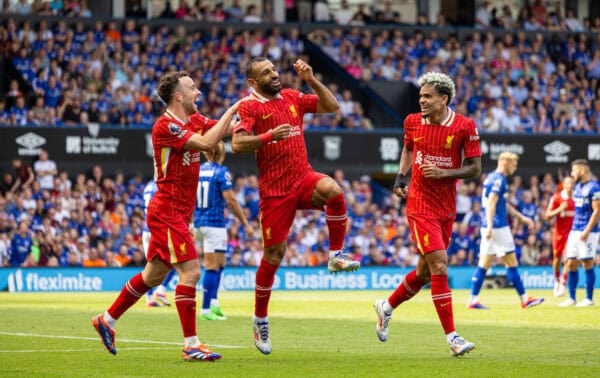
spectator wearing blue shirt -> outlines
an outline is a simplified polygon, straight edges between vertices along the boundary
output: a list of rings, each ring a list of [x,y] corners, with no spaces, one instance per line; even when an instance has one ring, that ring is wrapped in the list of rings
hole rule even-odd
[[[461,223],[467,226],[467,234],[472,235],[476,229],[478,229],[482,226],[483,215],[481,207],[481,201],[472,201],[471,208],[465,215]]]
[[[10,266],[15,267],[22,267],[31,265],[31,249],[33,245],[33,241],[27,222],[20,222],[17,233],[13,237],[11,244]]]
[[[18,126],[26,126],[28,122],[27,116],[28,112],[25,104],[25,100],[23,96],[18,96],[15,101],[15,105],[11,107],[10,112],[11,120],[11,124]]]
[[[518,205],[518,211],[525,216],[530,219],[537,220],[537,216],[538,214],[539,208],[535,201],[533,193],[531,190],[525,190],[521,195]],[[525,225],[525,232],[531,231]]]
[[[58,107],[60,101],[62,97],[62,86],[54,75],[50,75],[46,83],[40,81],[38,84],[43,92],[44,96],[44,101],[47,107]]]
[[[472,249],[472,239],[468,233],[468,226],[464,223],[459,223],[457,229],[453,234],[451,242],[448,251],[449,258],[454,255],[457,255],[461,250],[464,251],[466,256],[470,256]]]

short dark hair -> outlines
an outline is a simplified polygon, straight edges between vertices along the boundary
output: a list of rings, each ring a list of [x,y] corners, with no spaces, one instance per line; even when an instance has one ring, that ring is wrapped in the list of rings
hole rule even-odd
[[[175,90],[179,84],[180,78],[190,75],[185,71],[174,71],[166,74],[162,76],[159,82],[157,91],[158,95],[165,104],[168,105],[171,103]]]
[[[588,167],[590,166],[588,160],[584,159],[575,159],[571,164],[572,166],[579,165],[584,165]]]
[[[251,78],[253,71],[253,66],[255,63],[259,63],[264,61],[268,59],[265,57],[254,57],[247,62],[246,67],[245,73],[247,78]]]

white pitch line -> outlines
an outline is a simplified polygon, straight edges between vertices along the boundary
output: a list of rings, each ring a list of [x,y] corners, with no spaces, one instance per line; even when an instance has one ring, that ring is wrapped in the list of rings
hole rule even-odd
[[[14,336],[31,337],[45,338],[64,339],[87,340],[92,340],[96,341],[99,340],[98,337],[85,337],[62,335],[49,335],[29,333],[22,333],[0,332],[0,335]],[[163,341],[143,340],[121,339],[117,339],[119,343],[135,343],[152,344],[175,345],[181,345],[181,342],[167,342]],[[246,348],[243,346],[233,345],[229,345],[209,344],[211,346],[217,348],[229,349]]]
[[[102,349],[95,348],[93,349],[74,349],[52,350],[49,349],[45,350],[0,350],[0,353],[41,353],[64,352],[94,352]],[[136,347],[131,348],[119,348],[119,351],[126,350],[172,350],[172,348],[152,348]]]

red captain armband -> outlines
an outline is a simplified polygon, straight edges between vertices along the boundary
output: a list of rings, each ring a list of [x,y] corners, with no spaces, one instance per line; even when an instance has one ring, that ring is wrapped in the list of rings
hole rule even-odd
[[[274,139],[273,133],[272,130],[270,130],[266,132],[259,135],[260,140],[263,146],[273,141]]]

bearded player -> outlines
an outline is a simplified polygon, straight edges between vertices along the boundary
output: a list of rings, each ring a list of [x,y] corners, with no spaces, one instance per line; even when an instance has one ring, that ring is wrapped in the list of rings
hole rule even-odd
[[[286,251],[288,234],[298,209],[312,209],[325,210],[330,244],[328,270],[332,273],[359,270],[360,263],[352,260],[344,253],[343,246],[347,221],[345,200],[342,190],[333,178],[314,171],[308,161],[303,131],[303,117],[305,113],[331,113],[339,110],[339,104],[333,94],[314,76],[312,67],[302,60],[297,60],[293,66],[299,77],[311,86],[315,94],[305,94],[293,89],[283,89],[277,69],[272,62],[262,56],[250,60],[246,67],[247,80],[253,91],[248,100],[241,104],[238,112],[241,118],[240,123],[234,131],[232,145],[235,153],[255,151],[259,171],[260,219],[264,250],[264,254],[256,274],[254,326],[255,345],[264,355],[271,352],[270,330],[268,319],[268,306],[275,274]]]

